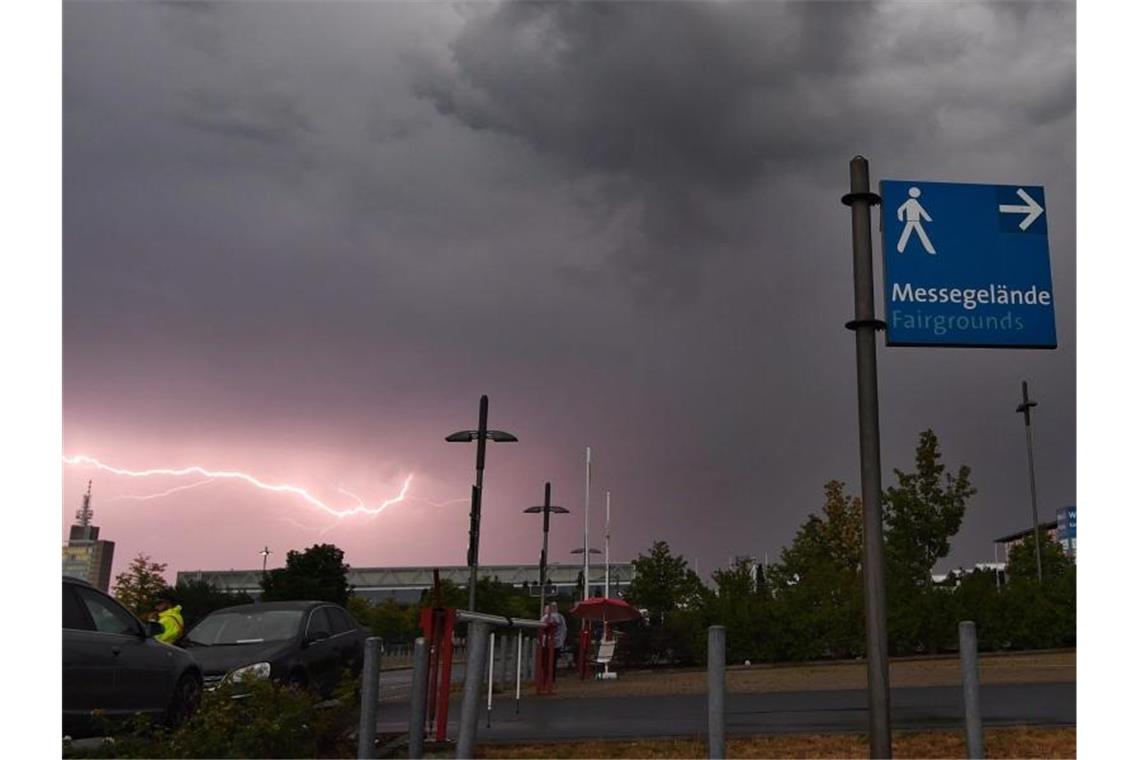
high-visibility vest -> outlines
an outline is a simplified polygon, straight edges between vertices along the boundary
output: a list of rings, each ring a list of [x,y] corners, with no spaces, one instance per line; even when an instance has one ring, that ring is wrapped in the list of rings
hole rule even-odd
[[[158,621],[163,627],[163,632],[154,638],[166,643],[174,643],[181,637],[184,629],[184,625],[181,613],[181,606],[176,606],[162,611],[158,613]]]

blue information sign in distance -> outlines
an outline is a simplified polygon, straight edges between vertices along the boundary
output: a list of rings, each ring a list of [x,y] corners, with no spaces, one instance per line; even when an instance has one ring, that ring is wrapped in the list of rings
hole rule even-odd
[[[884,180],[880,182],[887,346],[1005,347],[1010,348],[1057,348],[1047,229],[1047,215],[1043,187],[1026,185],[986,185],[917,181]]]

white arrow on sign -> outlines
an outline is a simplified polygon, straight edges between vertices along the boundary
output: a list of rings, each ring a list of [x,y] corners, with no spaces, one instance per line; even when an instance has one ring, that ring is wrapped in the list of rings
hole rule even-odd
[[[1019,224],[1020,229],[1024,231],[1037,219],[1044,210],[1032,197],[1021,188],[1018,188],[1017,194],[1027,205],[1023,205],[1003,204],[999,205],[999,212],[1004,213],[1019,213],[1026,214],[1025,218]]]

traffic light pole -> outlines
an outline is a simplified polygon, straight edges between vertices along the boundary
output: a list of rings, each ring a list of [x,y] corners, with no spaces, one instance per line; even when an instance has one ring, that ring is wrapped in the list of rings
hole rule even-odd
[[[868,161],[860,155],[850,161],[850,193],[842,197],[843,203],[851,207],[854,263],[855,319],[845,325],[856,333],[857,386],[864,544],[863,560],[871,753],[872,758],[891,758],[889,671],[881,506],[881,474],[877,376],[876,331],[886,326],[875,317],[875,308],[870,206],[880,204],[881,198],[870,190]]]

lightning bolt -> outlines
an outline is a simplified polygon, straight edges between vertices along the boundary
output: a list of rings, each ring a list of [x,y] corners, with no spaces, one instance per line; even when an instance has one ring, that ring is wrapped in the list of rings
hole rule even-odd
[[[413,473],[407,476],[398,495],[382,502],[377,507],[369,507],[359,500],[357,506],[347,509],[337,509],[317,498],[303,488],[294,485],[267,483],[249,474],[239,471],[213,471],[196,465],[177,469],[161,468],[142,470],[131,470],[115,467],[88,456],[79,455],[71,457],[64,456],[63,461],[70,465],[84,465],[117,475],[138,478],[162,476],[171,477],[182,477],[190,475],[197,475],[210,479],[226,479],[239,480],[266,491],[295,495],[320,510],[337,518],[343,518],[354,514],[378,515],[391,505],[404,501],[413,478]]]
[[[144,495],[125,495],[111,498],[107,501],[119,501],[126,500],[145,501],[167,496],[180,491],[196,488],[214,482],[213,477],[205,480],[199,481],[191,484],[175,487],[159,493]]]

